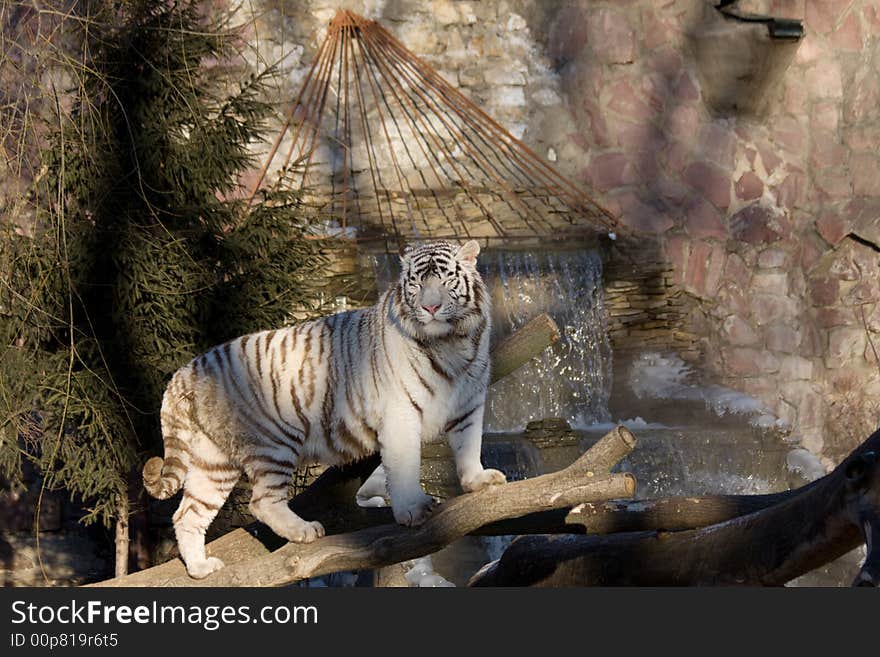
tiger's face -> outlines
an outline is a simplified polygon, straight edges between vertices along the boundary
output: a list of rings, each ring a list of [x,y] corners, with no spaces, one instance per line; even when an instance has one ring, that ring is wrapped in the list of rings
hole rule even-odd
[[[461,333],[465,322],[472,318],[481,316],[481,305],[486,297],[484,285],[476,268],[476,261],[480,248],[476,241],[471,240],[462,246],[447,242],[434,242],[416,247],[407,247],[402,256],[401,287],[403,307],[409,317],[427,337],[439,337],[454,332]]]

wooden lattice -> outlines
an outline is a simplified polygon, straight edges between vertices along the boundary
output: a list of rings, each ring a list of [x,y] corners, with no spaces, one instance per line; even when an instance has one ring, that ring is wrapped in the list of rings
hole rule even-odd
[[[288,173],[275,184],[298,184],[327,199],[337,232],[361,240],[383,239],[397,242],[424,238],[535,239],[567,239],[619,230],[616,218],[570,180],[562,176],[398,41],[378,23],[342,9],[335,16],[251,191],[252,198],[264,183],[270,169]]]

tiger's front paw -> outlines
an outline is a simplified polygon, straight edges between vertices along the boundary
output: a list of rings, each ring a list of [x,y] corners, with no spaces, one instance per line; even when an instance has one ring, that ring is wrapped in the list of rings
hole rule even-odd
[[[218,558],[214,557],[208,557],[208,558],[191,562],[186,564],[186,569],[189,576],[195,579],[203,579],[224,567],[224,562]]]
[[[423,524],[431,514],[437,505],[437,501],[432,497],[421,492],[419,495],[403,504],[396,505],[392,504],[394,516],[397,523],[402,525],[414,527]]]
[[[489,486],[502,484],[506,483],[506,478],[503,473],[495,469],[483,469],[474,476],[462,479],[461,482],[462,489],[466,492],[475,492],[483,489]]]

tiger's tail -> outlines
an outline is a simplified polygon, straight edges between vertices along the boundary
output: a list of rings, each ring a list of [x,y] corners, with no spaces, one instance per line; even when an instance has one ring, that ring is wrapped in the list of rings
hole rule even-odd
[[[170,433],[167,428],[168,423],[164,422],[172,394],[170,384],[163,400],[162,416],[163,422],[164,458],[156,456],[149,459],[144,466],[142,471],[144,487],[150,495],[158,499],[168,499],[181,489],[187,472],[188,451],[181,438]]]

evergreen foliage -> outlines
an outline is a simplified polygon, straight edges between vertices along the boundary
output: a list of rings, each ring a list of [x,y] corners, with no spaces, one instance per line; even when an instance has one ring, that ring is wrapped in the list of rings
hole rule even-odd
[[[65,60],[75,87],[73,109],[60,113],[35,191],[36,228],[27,236],[7,225],[0,250],[0,476],[16,481],[24,459],[34,462],[49,487],[66,489],[88,503],[87,521],[111,522],[117,494],[125,494],[129,473],[138,472],[146,452],[159,453],[158,411],[164,387],[173,372],[204,349],[246,332],[289,324],[293,308],[308,303],[307,277],[320,262],[317,242],[305,239],[310,214],[299,193],[279,190],[263,193],[251,207],[239,196],[238,175],[255,165],[247,146],[260,139],[272,108],[262,99],[271,75],[245,75],[233,62],[236,33],[202,16],[195,1],[165,2],[138,0],[129,3],[95,2],[66,39],[81,46],[82,58]]]

